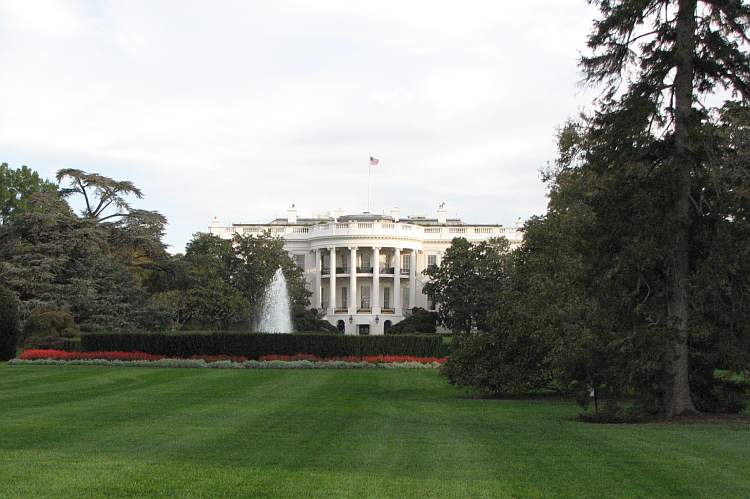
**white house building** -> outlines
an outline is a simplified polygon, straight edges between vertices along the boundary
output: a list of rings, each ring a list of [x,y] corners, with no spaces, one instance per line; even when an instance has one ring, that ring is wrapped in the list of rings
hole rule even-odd
[[[476,242],[499,236],[507,238],[513,247],[521,242],[519,227],[507,228],[500,225],[480,225],[463,223],[460,219],[447,217],[447,211],[442,204],[438,209],[436,218],[416,217],[401,218],[399,209],[392,209],[389,215],[365,213],[345,216],[338,210],[333,217],[299,218],[295,206],[289,207],[287,219],[276,219],[264,224],[249,224],[235,223],[230,226],[222,226],[216,217],[213,221],[208,232],[223,238],[231,238],[235,234],[259,234],[267,230],[284,240],[284,247],[304,271],[309,289],[312,293],[312,307],[324,311],[326,320],[347,334],[382,334],[391,326],[402,320],[412,307],[435,308],[421,290],[427,278],[421,273],[430,265],[440,265],[443,253],[451,244],[452,238],[461,237]]]

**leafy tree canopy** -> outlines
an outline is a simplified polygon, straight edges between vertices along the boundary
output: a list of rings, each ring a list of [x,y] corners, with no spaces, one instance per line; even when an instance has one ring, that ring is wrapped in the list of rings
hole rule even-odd
[[[43,192],[56,192],[56,185],[41,178],[38,173],[25,166],[17,169],[10,168],[6,162],[0,165],[0,224],[4,223],[10,219],[16,211],[26,209],[31,196],[36,193]]]

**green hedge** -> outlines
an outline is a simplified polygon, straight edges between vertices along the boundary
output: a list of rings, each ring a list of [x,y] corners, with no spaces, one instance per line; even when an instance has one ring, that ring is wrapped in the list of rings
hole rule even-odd
[[[269,354],[288,355],[306,353],[326,357],[354,355],[408,355],[424,357],[440,356],[442,351],[441,339],[438,335],[426,336],[408,335],[390,336],[344,336],[325,334],[272,334],[216,332],[214,333],[90,333],[81,335],[81,346],[83,351],[139,351],[147,353],[179,357],[188,357],[194,355],[233,355],[254,358]]]

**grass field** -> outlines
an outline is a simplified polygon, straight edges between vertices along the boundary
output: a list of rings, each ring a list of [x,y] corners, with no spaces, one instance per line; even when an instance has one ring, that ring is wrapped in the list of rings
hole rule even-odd
[[[175,496],[313,496],[325,497],[430,496],[466,497],[501,496],[600,497],[609,496],[750,497],[750,426],[741,424],[709,425],[690,424],[596,425],[575,422],[576,406],[548,401],[506,401],[469,399],[430,370],[343,370],[297,371],[106,368],[78,366],[0,366],[0,497]]]

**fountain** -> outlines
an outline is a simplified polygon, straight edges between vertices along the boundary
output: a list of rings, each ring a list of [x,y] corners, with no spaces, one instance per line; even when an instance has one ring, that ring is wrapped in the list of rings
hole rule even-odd
[[[291,319],[290,305],[286,281],[281,268],[278,268],[266,290],[261,305],[258,323],[255,331],[267,333],[289,333],[293,332],[293,327]]]

